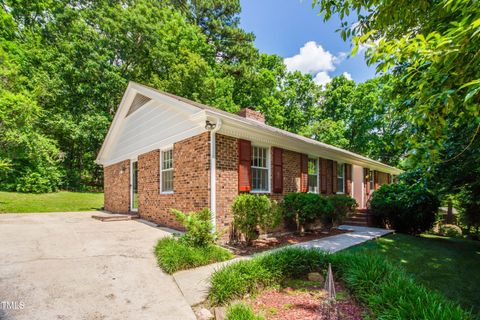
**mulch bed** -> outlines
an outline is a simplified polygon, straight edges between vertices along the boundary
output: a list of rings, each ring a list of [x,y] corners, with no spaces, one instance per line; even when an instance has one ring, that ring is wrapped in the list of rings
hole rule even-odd
[[[266,290],[252,298],[248,299],[246,302],[251,305],[255,312],[262,315],[269,320],[295,320],[299,319],[308,320],[334,319],[361,320],[366,313],[366,309],[362,306],[344,290],[341,284],[336,283],[337,293],[337,300],[333,306],[327,302],[327,293],[323,288],[293,289],[288,287],[281,289],[272,289]]]
[[[328,231],[322,230],[307,232],[302,236],[294,233],[290,234],[258,239],[254,241],[250,247],[241,242],[233,244],[227,247],[235,254],[242,256],[260,252],[272,249],[278,247],[309,241],[340,234],[346,233],[351,231],[335,229],[337,228],[333,228]]]

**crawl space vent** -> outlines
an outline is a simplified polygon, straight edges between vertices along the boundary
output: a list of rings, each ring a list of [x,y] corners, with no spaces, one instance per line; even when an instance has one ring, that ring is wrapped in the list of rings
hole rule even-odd
[[[126,116],[128,116],[137,110],[151,100],[152,99],[141,94],[137,93],[134,99],[131,104],[128,112]]]

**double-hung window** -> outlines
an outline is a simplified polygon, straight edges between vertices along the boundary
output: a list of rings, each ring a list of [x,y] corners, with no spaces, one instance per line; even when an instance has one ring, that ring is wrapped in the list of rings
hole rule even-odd
[[[173,193],[173,162],[173,149],[166,150],[162,151],[161,152],[161,193]]]
[[[345,193],[345,165],[343,164],[338,164],[337,167],[337,193]]]
[[[269,149],[264,147],[252,146],[252,158],[251,167],[252,181],[251,179],[252,186],[251,190],[254,192],[269,192],[269,178],[270,174],[269,163]]]
[[[318,184],[318,159],[308,159],[308,192],[315,193],[319,193]]]

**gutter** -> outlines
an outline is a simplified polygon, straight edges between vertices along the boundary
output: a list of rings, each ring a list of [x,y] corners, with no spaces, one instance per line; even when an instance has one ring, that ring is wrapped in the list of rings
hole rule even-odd
[[[205,128],[210,131],[210,208],[211,214],[212,232],[216,232],[216,134],[220,129],[222,125],[221,119],[217,117],[212,124],[208,119],[206,122]]]

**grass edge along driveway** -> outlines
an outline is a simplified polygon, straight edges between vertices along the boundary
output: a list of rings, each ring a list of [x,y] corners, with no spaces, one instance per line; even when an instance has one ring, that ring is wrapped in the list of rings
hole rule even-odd
[[[0,192],[0,213],[17,213],[50,212],[89,211],[95,210],[103,207],[104,198],[103,197],[103,193],[91,193],[60,191],[60,192],[40,194],[21,193],[11,192]]]

